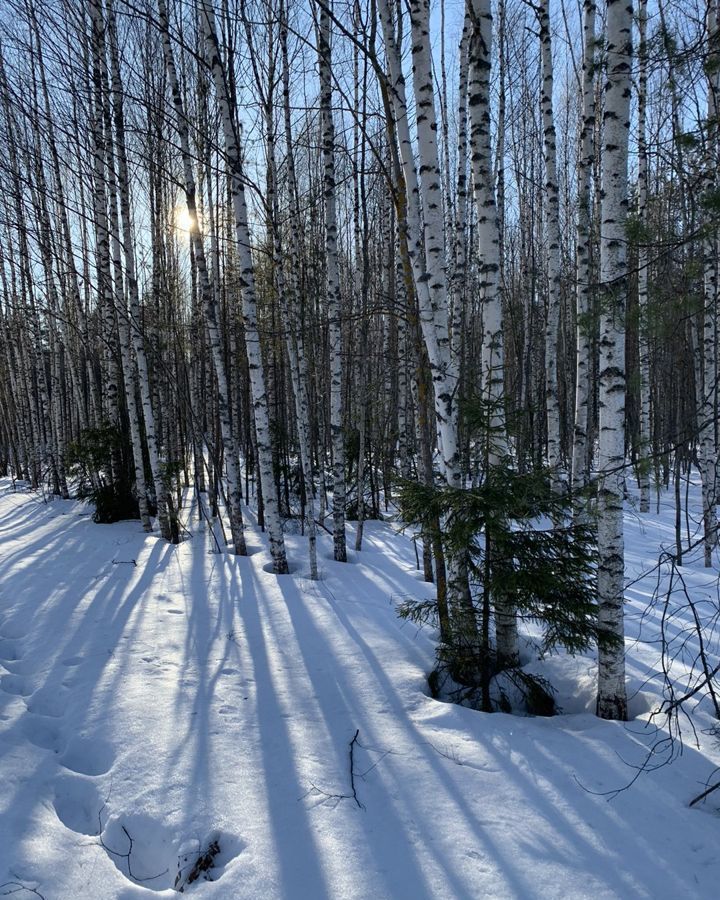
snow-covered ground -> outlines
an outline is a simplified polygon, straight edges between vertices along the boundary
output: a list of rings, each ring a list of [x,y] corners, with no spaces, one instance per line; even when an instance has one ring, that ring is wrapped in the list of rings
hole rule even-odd
[[[565,714],[549,719],[482,713],[434,701],[427,694],[426,675],[433,663],[433,635],[397,619],[393,605],[402,597],[431,595],[417,574],[411,542],[382,523],[367,523],[365,549],[346,566],[332,562],[330,537],[321,537],[322,581],[313,583],[305,575],[302,538],[288,540],[297,571],[289,576],[273,576],[263,535],[249,528],[250,557],[212,554],[210,536],[199,532],[176,548],[141,532],[137,522],[95,526],[85,505],[59,501],[46,504],[3,481],[0,485],[0,896],[54,900],[171,897],[179,863],[186,876],[200,849],[217,840],[220,850],[210,881],[197,880],[185,890],[198,898],[321,900],[325,898],[669,898],[717,898],[720,881],[718,793],[691,810],[687,802],[704,788],[720,758],[715,739],[699,733],[700,749],[687,737],[683,754],[610,799],[603,793],[627,785],[659,736],[646,722],[661,693],[658,635],[663,603],[646,610],[658,576],[656,571],[628,588],[628,675],[635,720],[626,724],[602,722],[593,717],[593,659],[556,657],[541,665],[556,685]],[[628,578],[655,566],[660,543],[673,543],[673,514],[669,497],[658,516],[627,515]],[[693,563],[683,571],[694,597],[717,600],[717,576]],[[700,732],[713,724],[704,704],[693,715]],[[682,640],[683,618],[671,626]]]

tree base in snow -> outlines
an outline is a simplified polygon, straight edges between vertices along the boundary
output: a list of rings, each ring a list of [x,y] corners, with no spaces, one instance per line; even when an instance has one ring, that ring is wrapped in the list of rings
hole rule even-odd
[[[547,680],[537,675],[527,673],[518,667],[501,671],[492,676],[489,687],[489,694],[491,711],[546,717],[555,715],[558,711],[553,694],[553,688]],[[477,683],[465,684],[458,681],[451,663],[440,661],[427,678],[432,698],[478,710],[483,710],[485,706],[483,690],[478,677]]]

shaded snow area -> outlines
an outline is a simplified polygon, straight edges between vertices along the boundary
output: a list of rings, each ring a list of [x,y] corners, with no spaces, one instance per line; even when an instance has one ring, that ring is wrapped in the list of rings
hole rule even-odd
[[[712,898],[720,885],[718,793],[690,810],[687,803],[711,781],[720,756],[704,701],[693,712],[700,748],[685,725],[683,754],[610,799],[604,793],[627,785],[662,734],[647,723],[661,693],[658,635],[663,603],[647,608],[657,580],[658,546],[673,541],[673,513],[669,500],[658,517],[627,515],[628,577],[650,573],[627,589],[628,675],[635,720],[622,725],[594,718],[594,660],[559,656],[530,667],[553,680],[564,714],[548,719],[481,713],[430,699],[425,681],[434,659],[434,633],[399,621],[394,607],[399,598],[432,596],[416,571],[412,543],[383,523],[367,523],[365,549],[344,566],[331,560],[330,537],[321,537],[322,581],[305,578],[303,540],[288,538],[295,574],[271,575],[264,535],[248,527],[249,558],[213,554],[211,537],[191,526],[193,537],[176,548],[141,532],[137,522],[95,526],[85,505],[57,500],[47,504],[0,481],[0,885],[0,895],[51,900],[175,897],[174,884],[197,898],[322,900],[326,898]],[[698,600],[716,603],[717,578],[692,561],[682,572]],[[677,614],[674,633],[683,636],[682,612]]]

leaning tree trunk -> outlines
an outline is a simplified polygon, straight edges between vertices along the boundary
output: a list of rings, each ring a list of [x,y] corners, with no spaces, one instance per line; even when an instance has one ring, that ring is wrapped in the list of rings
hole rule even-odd
[[[601,718],[625,720],[627,715],[624,650],[624,556],[623,511],[625,448],[625,320],[628,284],[626,244],[626,227],[628,204],[628,151],[630,116],[632,42],[632,5],[616,0],[609,4],[607,14],[607,71],[604,95],[602,170],[601,245],[601,307],[599,347],[599,473],[598,500],[598,586],[599,624],[612,640],[601,644],[598,651],[599,664],[597,713]]]
[[[235,99],[229,89],[225,70],[220,55],[212,6],[209,0],[202,0],[202,21],[210,67],[220,108],[234,214],[246,347],[255,423],[259,467],[264,506],[264,515],[268,530],[270,549],[276,574],[287,574],[288,567],[274,473],[272,439],[269,418],[265,376],[258,327],[254,264],[252,256],[240,143],[235,117]]]
[[[416,104],[420,180],[416,166],[410,128],[400,43],[388,0],[380,0],[378,6],[389,76],[382,85],[389,121],[390,140],[398,143],[402,172],[396,175],[396,202],[401,247],[406,251],[414,288],[408,295],[416,294],[419,324],[427,355],[434,392],[434,406],[443,475],[448,485],[458,488],[462,483],[458,446],[458,417],[457,398],[459,367],[450,344],[442,194],[439,167],[430,45],[429,6],[424,0],[413,0],[411,11],[413,50],[413,78]],[[448,599],[452,613],[452,634],[456,652],[476,656],[479,638],[476,619],[467,584],[467,568],[461,557],[449,560],[450,572]],[[439,570],[443,552],[436,552]],[[426,477],[432,479],[432,460]]]

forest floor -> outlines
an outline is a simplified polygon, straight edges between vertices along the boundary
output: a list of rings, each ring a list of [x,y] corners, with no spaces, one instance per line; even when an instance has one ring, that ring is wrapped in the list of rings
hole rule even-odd
[[[682,590],[665,601],[667,567],[656,569],[660,545],[674,545],[673,497],[663,495],[660,513],[641,518],[627,508],[627,577],[646,574],[627,589],[627,660],[633,722],[611,723],[594,718],[594,659],[559,655],[533,667],[554,682],[564,714],[548,719],[481,713],[430,699],[426,679],[434,659],[434,634],[397,619],[397,600],[432,595],[416,570],[412,542],[385,523],[367,523],[364,549],[345,566],[332,561],[330,537],[320,537],[321,581],[306,578],[304,539],[287,539],[296,570],[289,577],[272,575],[265,537],[249,525],[249,558],[213,553],[210,536],[196,529],[179,547],[142,533],[137,522],[95,526],[87,506],[70,500],[47,503],[0,480],[0,893],[21,900],[125,900],[175,895],[173,884],[195,874],[198,854],[210,849],[214,866],[185,890],[207,900],[495,898],[712,898],[720,885],[720,791],[690,810],[689,801],[712,782],[720,753],[705,700],[692,713],[699,745],[685,721],[683,754],[630,783],[654,746],[653,765],[668,759],[661,719],[650,717],[661,701],[660,620],[664,609],[671,633],[690,661],[695,649]],[[695,558],[679,571],[699,605],[717,609],[718,576]],[[688,672],[682,662],[672,669],[681,689]]]

